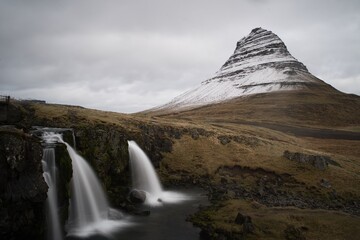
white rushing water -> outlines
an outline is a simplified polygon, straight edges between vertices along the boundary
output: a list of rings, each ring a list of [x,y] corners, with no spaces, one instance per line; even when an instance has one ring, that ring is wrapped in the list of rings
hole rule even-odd
[[[50,240],[59,240],[63,239],[62,233],[62,229],[60,225],[58,211],[57,187],[57,169],[55,159],[55,152],[54,148],[45,148],[43,151],[43,159],[42,163],[44,172],[43,175],[46,182],[49,188],[48,187],[46,206],[47,204],[47,224],[48,222],[47,239]]]
[[[149,205],[161,205],[162,202],[167,203],[173,203],[181,201],[190,199],[189,197],[183,194],[175,192],[168,191],[164,191],[162,187],[158,177],[152,164],[150,160],[145,153],[137,144],[135,141],[128,141],[130,162],[132,178],[132,188],[134,189],[141,190],[146,192],[146,199],[145,203]]]
[[[116,221],[123,217],[119,211],[110,208],[108,201],[100,183],[90,165],[79,155],[76,152],[70,145],[62,140],[59,140],[66,145],[69,155],[72,160],[73,169],[72,194],[70,208],[70,213],[68,225],[68,234],[73,235],[86,236],[99,233],[105,235],[109,234],[111,231],[119,229],[120,226],[126,225],[126,222]]]
[[[155,197],[160,197],[163,191],[162,187],[155,171],[148,157],[136,143],[135,141],[128,141],[129,149],[129,154],[131,167],[132,179],[132,184],[134,189],[142,190],[150,194]]]
[[[62,139],[62,135],[58,133],[44,133],[43,139],[48,143],[52,143],[59,142],[65,144],[72,162],[73,175],[72,182],[72,192],[70,202],[69,217],[67,227],[68,235],[87,236],[95,234],[109,235],[113,230],[118,230],[121,226],[128,225],[128,223],[124,221],[118,221],[123,217],[122,213],[114,209],[110,208],[106,195],[95,173],[85,159],[80,156],[71,146]]]
[[[71,200],[71,213],[70,217],[73,225],[77,227],[84,227],[89,224],[95,222],[99,221],[107,216],[109,205],[104,192],[95,174],[87,162],[79,155],[75,151],[70,145],[65,142],[64,143],[66,146],[73,164],[73,191]]]

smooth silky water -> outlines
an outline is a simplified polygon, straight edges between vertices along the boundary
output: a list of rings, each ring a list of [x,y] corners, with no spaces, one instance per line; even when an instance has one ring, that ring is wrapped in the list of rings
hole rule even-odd
[[[58,176],[57,173],[58,171],[56,166],[55,157],[55,149],[52,147],[46,147],[43,151],[43,160],[42,162],[44,179],[48,186],[47,198],[46,203],[46,216],[48,225],[47,230],[47,240],[59,240],[63,239],[62,229],[59,221],[57,191],[57,180]]]
[[[143,210],[150,210],[150,216],[136,216],[132,218],[132,222],[137,224],[124,229],[116,234],[114,239],[125,240],[194,240],[200,240],[200,229],[193,226],[191,222],[186,221],[186,218],[199,210],[199,206],[205,206],[210,204],[205,193],[203,190],[194,187],[189,189],[181,188],[173,190],[192,197],[176,202],[168,203],[164,202],[161,206],[145,206]]]
[[[165,191],[162,187],[160,181],[152,164],[150,160],[145,153],[137,144],[135,141],[128,141],[128,146],[131,170],[132,182],[132,188],[137,190],[141,190],[146,192],[146,197],[145,204],[153,206],[160,206],[166,203],[175,203],[188,200],[191,200],[192,196],[184,193],[172,191]]]
[[[71,188],[72,187],[69,211],[69,218],[65,227],[68,236],[81,237],[88,237],[94,235],[99,235],[109,237],[111,237],[113,233],[130,224],[120,211],[111,208],[109,204],[106,196],[99,181],[94,172],[86,160],[76,153],[76,151],[67,143],[63,141],[62,134],[51,132],[43,132],[43,138],[46,143],[62,143],[66,145],[70,157],[72,161],[73,179],[72,177]],[[53,239],[62,239],[61,232],[62,231],[53,230],[58,228],[51,227]],[[48,201],[52,203],[48,205],[57,205],[56,198],[48,196]],[[60,221],[59,220],[58,216],[51,211],[50,214],[55,223]],[[48,178],[46,171],[44,174],[46,180]]]
[[[94,240],[151,240],[200,240],[200,229],[193,226],[190,222],[186,221],[187,217],[199,210],[199,206],[204,206],[209,204],[207,197],[204,191],[198,188],[190,188],[175,189],[172,191],[165,191],[162,186],[156,173],[148,157],[134,141],[129,141],[129,150],[132,179],[133,183],[132,188],[145,191],[147,196],[146,203],[139,207],[138,211],[150,211],[150,215],[146,216],[132,216],[129,220],[129,224],[111,235],[100,235],[82,236],[81,239]],[[78,239],[72,236],[71,239]]]
[[[67,143],[63,141],[62,134],[51,132],[43,132],[43,138],[46,143],[51,145],[57,143],[65,144],[72,162],[73,169],[72,190],[69,211],[69,218],[65,227],[67,234],[66,239],[122,239],[141,240],[148,239],[152,240],[169,239],[199,239],[200,229],[196,228],[190,223],[185,220],[188,215],[197,211],[199,206],[208,204],[207,198],[201,189],[177,189],[177,191],[165,191],[162,186],[149,158],[134,141],[129,141],[129,152],[133,183],[132,187],[146,192],[147,198],[145,204],[140,206],[141,210],[150,210],[150,216],[138,216],[126,217],[120,211],[111,208],[101,184],[89,164]],[[58,213],[56,181],[57,173],[54,147],[45,147],[44,152],[43,167],[45,180],[49,186],[48,197],[48,206],[49,232],[48,239],[58,240],[65,239],[62,235],[63,229],[60,225]]]
[[[150,210],[150,216],[132,216],[130,220],[131,224],[121,229],[110,236],[100,235],[94,235],[80,238],[86,240],[203,240],[200,236],[200,229],[193,226],[191,222],[186,221],[186,219],[189,215],[194,213],[199,210],[199,206],[205,206],[209,204],[207,197],[202,189],[196,188],[179,188],[174,190],[193,197],[187,200],[174,203],[164,203],[160,206],[155,206],[143,205],[142,210]],[[80,239],[72,236],[69,240],[76,240]]]

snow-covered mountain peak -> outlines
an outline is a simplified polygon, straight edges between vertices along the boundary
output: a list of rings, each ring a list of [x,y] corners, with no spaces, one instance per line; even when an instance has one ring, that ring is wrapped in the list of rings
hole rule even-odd
[[[289,70],[295,68],[300,71],[307,72],[307,68],[303,64],[299,62],[288,52],[287,48],[281,39],[275,34],[270,31],[265,30],[261,28],[254,28],[249,35],[238,41],[235,51],[215,75],[214,78],[224,77],[241,73],[243,69],[245,74],[249,72],[245,70],[251,70],[251,68],[255,68],[254,70],[262,69],[267,67],[271,67],[274,63],[283,64],[285,63],[290,66],[283,68]]]
[[[234,52],[221,68],[215,73],[213,77],[204,81],[197,87],[175,98],[170,102],[162,106],[149,110],[153,111],[165,109],[173,110],[186,109],[209,104],[216,103],[247,95],[269,92],[291,90],[308,87],[319,82],[317,78],[310,74],[305,66],[294,58],[289,52],[283,41],[275,34],[270,31],[260,28],[255,28],[245,37],[238,41]]]

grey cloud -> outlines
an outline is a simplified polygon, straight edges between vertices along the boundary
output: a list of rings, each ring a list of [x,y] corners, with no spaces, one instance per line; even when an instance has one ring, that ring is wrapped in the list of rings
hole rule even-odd
[[[206,79],[216,72],[232,53],[238,40],[249,33],[252,28],[260,26],[273,31],[282,38],[292,54],[306,65],[314,74],[343,91],[360,94],[360,57],[360,28],[360,1],[351,1],[341,2],[333,0],[311,1],[276,1],[272,0],[248,1],[164,1],[98,1],[94,0],[80,1],[5,1],[0,1],[0,94],[10,94],[22,98],[38,98],[53,102],[82,105],[88,107],[125,112],[135,112],[164,103],[179,94]]]

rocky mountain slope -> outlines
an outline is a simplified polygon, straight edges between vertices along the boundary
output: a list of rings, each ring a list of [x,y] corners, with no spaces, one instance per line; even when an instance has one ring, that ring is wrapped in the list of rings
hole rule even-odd
[[[201,85],[175,98],[170,102],[162,106],[149,110],[152,111],[167,110],[174,111],[183,110],[209,104],[222,102],[231,99],[254,94],[310,88],[315,85],[326,85],[325,83],[309,73],[305,65],[298,61],[290,54],[282,40],[276,34],[261,28],[257,28],[252,30],[250,34],[238,41],[235,51],[215,75],[211,78],[202,82]]]

